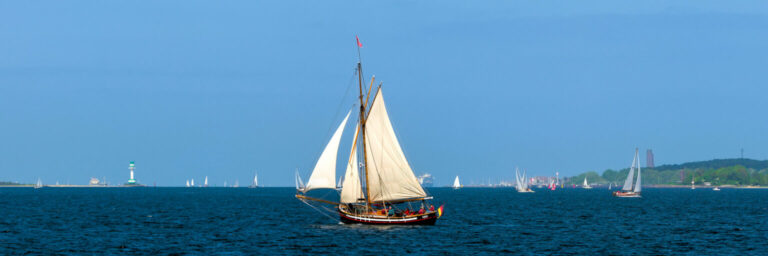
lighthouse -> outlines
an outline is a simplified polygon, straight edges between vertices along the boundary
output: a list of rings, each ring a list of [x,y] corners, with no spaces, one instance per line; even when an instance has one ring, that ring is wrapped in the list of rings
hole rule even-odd
[[[135,166],[133,161],[131,161],[129,165],[130,175],[130,179],[129,179],[127,184],[130,185],[134,185],[136,184],[136,180],[134,178],[134,174]]]

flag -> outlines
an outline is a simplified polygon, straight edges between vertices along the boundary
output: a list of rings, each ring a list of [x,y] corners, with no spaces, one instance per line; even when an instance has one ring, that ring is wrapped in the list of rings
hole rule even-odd
[[[441,205],[438,209],[438,218],[440,218],[443,212],[443,206],[445,205]]]
[[[356,36],[357,46],[360,48],[364,47],[363,46],[360,41],[357,35]]]

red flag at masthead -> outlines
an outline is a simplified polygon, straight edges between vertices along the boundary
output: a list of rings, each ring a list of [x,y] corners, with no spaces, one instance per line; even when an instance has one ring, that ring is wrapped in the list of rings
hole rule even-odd
[[[363,46],[360,41],[357,35],[356,36],[357,46],[360,48],[364,47]]]

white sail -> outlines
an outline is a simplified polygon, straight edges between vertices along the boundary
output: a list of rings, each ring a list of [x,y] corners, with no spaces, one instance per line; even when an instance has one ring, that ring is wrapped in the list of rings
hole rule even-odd
[[[637,167],[637,178],[636,182],[634,186],[634,192],[641,192],[641,171],[639,162],[638,160]],[[639,158],[639,157],[636,151],[636,157]]]
[[[364,199],[364,198],[359,171],[358,159],[357,154],[356,141],[358,137],[359,129],[359,124],[355,131],[355,135],[353,139],[353,145],[352,143],[350,158],[347,165],[345,174],[343,178],[342,188],[340,196],[340,201],[343,203],[353,203],[358,202],[358,199]]]
[[[516,189],[519,191],[523,189],[523,186],[519,172],[519,170],[520,169],[516,168],[515,173],[516,185]]]
[[[460,181],[458,176],[456,176],[452,187],[455,188],[460,188],[461,186]]]
[[[365,122],[365,139],[367,151],[366,160],[368,178],[367,183],[370,196],[369,200],[375,202],[427,197],[425,193],[408,162],[397,139],[386,109],[381,88],[379,88]]]
[[[191,182],[191,186],[194,186],[194,179],[192,179]]]
[[[42,188],[43,186],[42,182],[40,178],[38,178],[37,182],[34,187],[35,188]]]
[[[259,186],[258,185],[258,175],[256,174],[255,173],[252,186],[255,187]]]
[[[208,178],[206,175],[205,177],[203,186],[206,187],[208,186]]]
[[[336,189],[336,162],[339,144],[345,126],[351,111],[350,111],[338,127],[323,151],[317,162],[307,183],[305,190],[308,191],[314,189],[319,189],[323,188]]]
[[[296,187],[297,190],[304,190],[305,187],[303,182],[299,174],[298,169],[297,169],[295,173],[295,177]]]
[[[584,187],[587,187],[588,185],[587,177],[585,175],[585,178],[583,184]]]
[[[626,179],[623,187],[622,190],[627,191],[631,191],[634,177],[635,164],[637,163],[638,159],[637,155],[637,151],[636,149],[636,153],[633,159],[633,161],[630,170]]]
[[[190,181],[188,180],[186,180],[186,187],[190,187]]]

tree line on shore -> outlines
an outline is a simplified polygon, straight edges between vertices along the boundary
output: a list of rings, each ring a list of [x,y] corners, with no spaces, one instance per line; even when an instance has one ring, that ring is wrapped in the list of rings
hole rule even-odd
[[[642,179],[644,185],[690,185],[693,178],[695,184],[701,184],[708,183],[712,185],[737,185],[741,186],[752,185],[768,186],[768,160],[740,159],[719,159],[671,165],[664,165],[653,168],[642,168]],[[628,174],[629,168],[618,170],[607,169],[600,174],[594,171],[585,172],[579,175],[567,178],[565,182],[568,185],[572,184],[580,185],[586,177],[590,184],[605,184],[612,183],[618,185],[622,185]]]

